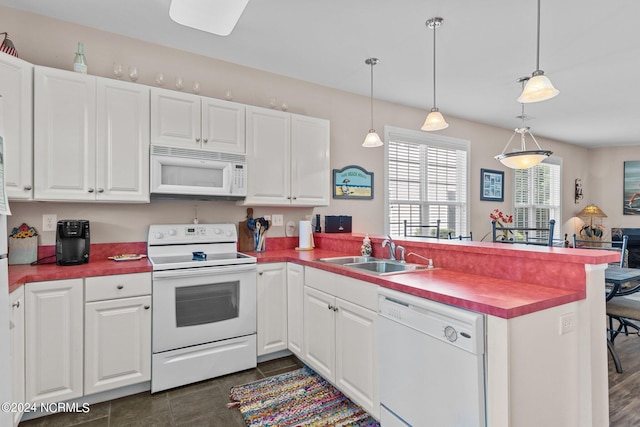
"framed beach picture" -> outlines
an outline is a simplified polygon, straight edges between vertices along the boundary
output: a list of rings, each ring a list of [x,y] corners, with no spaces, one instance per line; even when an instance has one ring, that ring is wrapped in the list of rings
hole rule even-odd
[[[361,167],[353,165],[349,165],[341,169],[333,169],[333,199],[373,199],[374,194],[373,181],[373,172],[369,172]]]
[[[640,161],[624,161],[623,206],[623,211],[624,215],[640,215]]]
[[[481,169],[480,190],[480,200],[503,202],[504,200],[504,172],[495,170]]]

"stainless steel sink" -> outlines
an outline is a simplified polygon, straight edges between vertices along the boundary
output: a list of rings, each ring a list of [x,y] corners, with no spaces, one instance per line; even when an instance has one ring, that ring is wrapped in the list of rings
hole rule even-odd
[[[428,268],[426,265],[418,264],[412,264],[402,263],[398,261],[390,260],[376,260],[374,261],[346,264],[345,267],[353,268],[367,271],[378,275],[391,274],[424,270]]]
[[[341,265],[357,263],[364,263],[378,260],[378,258],[367,256],[343,256],[345,257],[322,258],[318,259],[317,261],[325,262],[333,264]]]

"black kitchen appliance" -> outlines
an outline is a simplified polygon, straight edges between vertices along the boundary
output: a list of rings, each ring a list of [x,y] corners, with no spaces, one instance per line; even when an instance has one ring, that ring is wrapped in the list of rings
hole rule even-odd
[[[325,216],[325,233],[351,233],[352,229],[352,216],[339,215],[337,216]]]
[[[89,262],[90,238],[90,229],[88,220],[68,220],[61,220],[57,222],[56,237],[56,264],[66,266],[73,265],[77,265]]]

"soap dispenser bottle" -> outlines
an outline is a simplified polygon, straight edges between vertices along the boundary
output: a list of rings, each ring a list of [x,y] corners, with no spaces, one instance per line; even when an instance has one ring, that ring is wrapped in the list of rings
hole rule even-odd
[[[363,240],[363,242],[361,248],[361,255],[364,256],[371,256],[372,252],[372,246],[368,234],[366,234]]]

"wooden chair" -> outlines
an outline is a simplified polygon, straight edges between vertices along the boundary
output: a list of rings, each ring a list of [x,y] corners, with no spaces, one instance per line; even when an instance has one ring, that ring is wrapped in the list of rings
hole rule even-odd
[[[453,236],[453,233],[451,232],[448,233],[449,240],[457,239],[462,240],[467,240],[471,241],[473,240],[472,235],[472,233],[471,230],[467,236],[460,235],[456,236]]]
[[[441,221],[439,219],[436,221],[436,225],[431,225],[411,224],[406,220],[404,220],[404,237],[410,237],[433,238],[438,239],[440,238],[440,225]],[[435,230],[435,234],[433,234],[433,230]]]
[[[521,244],[545,246],[554,246],[554,234],[555,220],[549,220],[549,228],[515,227],[499,227],[496,220],[492,220],[492,241],[495,242],[516,244],[517,243]],[[537,234],[546,234],[546,237],[534,236],[530,236],[531,231]],[[505,234],[512,236],[506,239],[504,238]]]

